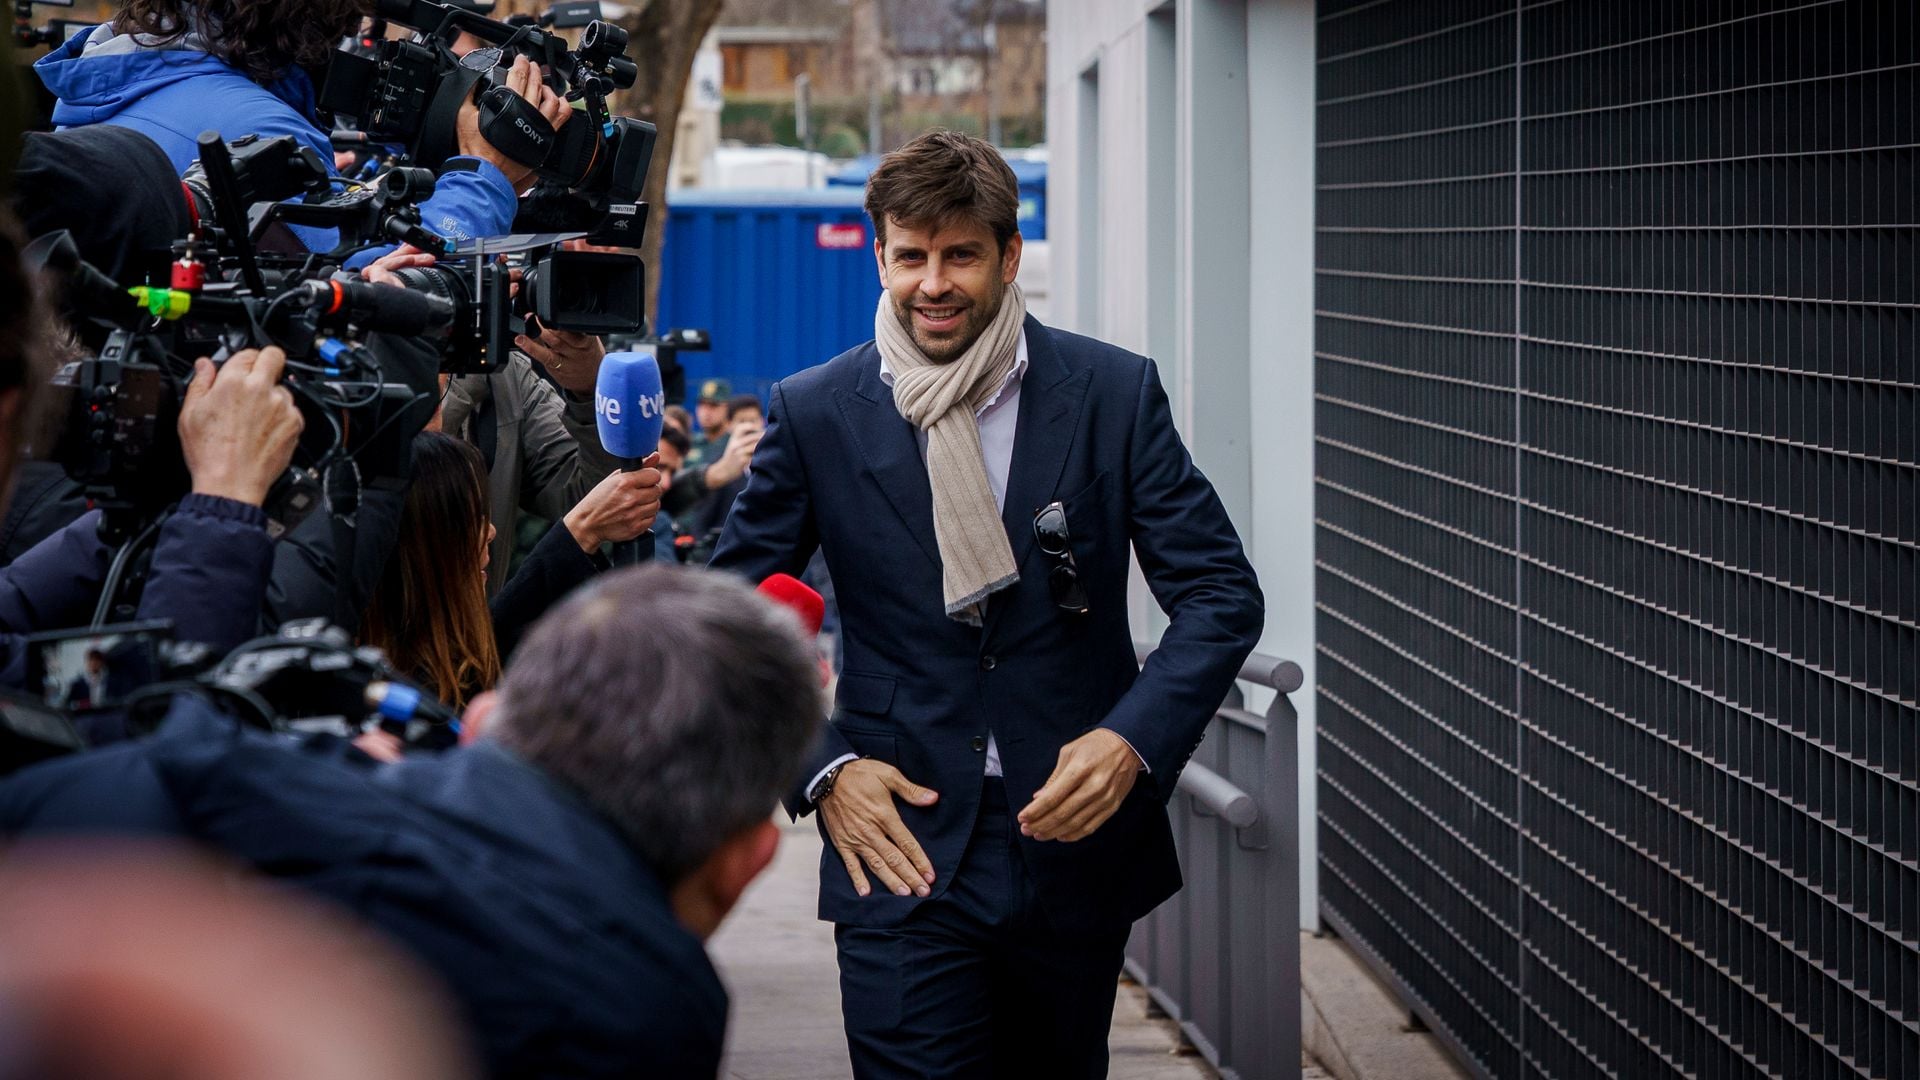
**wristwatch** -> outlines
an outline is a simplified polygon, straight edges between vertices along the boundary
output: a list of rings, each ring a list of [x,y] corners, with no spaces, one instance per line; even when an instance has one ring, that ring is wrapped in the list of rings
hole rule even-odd
[[[816,806],[833,791],[838,775],[848,762],[843,762],[834,766],[827,771],[807,794],[809,802]]]

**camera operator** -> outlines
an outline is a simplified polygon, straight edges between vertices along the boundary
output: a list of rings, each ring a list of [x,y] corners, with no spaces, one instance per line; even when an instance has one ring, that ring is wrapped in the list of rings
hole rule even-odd
[[[598,484],[623,466],[600,445],[592,398],[604,347],[599,337],[549,328],[542,329],[537,339],[521,334],[506,363],[489,373],[445,377],[439,428],[478,447],[487,463],[490,516],[495,532],[490,548],[489,595],[497,595],[509,571],[518,518],[522,512],[558,522]],[[434,256],[404,246],[362,269],[368,281],[398,285],[391,271],[434,264]],[[616,483],[630,491],[659,486],[659,478],[645,479],[650,470],[622,474]],[[531,363],[537,356],[553,382],[542,379]]]
[[[172,164],[152,139],[130,128],[101,124],[57,132],[28,134],[23,141],[13,203],[32,238],[64,229],[72,237],[81,258],[116,281],[166,280],[172,244],[192,230],[191,212]],[[273,566],[258,630],[269,633],[285,622],[314,616],[327,617],[350,632],[367,602],[397,534],[407,474],[405,451],[414,433],[427,422],[438,394],[439,353],[430,343],[378,333],[367,342],[389,379],[411,386],[419,399],[406,417],[394,421],[391,443],[400,454],[357,457],[362,472],[359,504],[350,527],[333,514],[311,514],[273,546]],[[57,460],[27,461],[0,527],[6,562],[72,523],[89,509],[80,486]]]
[[[261,505],[271,484],[289,463],[303,423],[287,389],[278,385],[285,359],[279,348],[238,353],[221,366],[199,359],[180,412],[178,428],[193,486],[161,527],[137,618],[173,620],[176,637],[226,650],[253,636],[273,554]],[[27,655],[20,634],[86,624],[108,575],[113,552],[98,536],[99,512],[90,512],[46,539],[0,571],[0,682],[19,686],[25,677]],[[51,323],[21,262],[19,233],[9,214],[0,225],[0,410],[0,479],[11,479],[30,390],[46,373],[33,370]]]
[[[336,740],[293,741],[239,728],[194,699],[183,699],[157,734],[148,740],[29,768],[0,785],[0,831],[23,835],[153,832],[189,837],[278,879],[339,903],[415,953],[454,993],[492,1076],[712,1078],[719,1069],[728,997],[701,946],[772,857],[780,835],[770,814],[821,726],[824,711],[815,656],[794,616],[730,577],[673,566],[615,571],[570,597],[537,625],[515,654],[478,739],[453,751],[376,765]],[[672,623],[677,641],[636,661],[634,647]],[[480,726],[487,697],[468,710],[469,736]]]
[[[198,155],[195,138],[209,128],[230,140],[252,133],[267,138],[288,134],[318,153],[332,170],[331,135],[316,124],[314,70],[324,69],[338,40],[358,30],[367,0],[121,0],[115,19],[76,36],[35,63],[35,72],[59,100],[52,118],[62,128],[101,123],[130,127],[153,138],[182,173]],[[510,232],[518,194],[533,172],[496,149],[480,132],[478,106],[468,100],[457,117],[457,157],[452,158],[422,210],[425,226],[457,242]],[[545,84],[539,67],[522,56],[515,62],[506,84],[558,129],[574,110]],[[325,230],[295,230],[310,247],[333,246]]]

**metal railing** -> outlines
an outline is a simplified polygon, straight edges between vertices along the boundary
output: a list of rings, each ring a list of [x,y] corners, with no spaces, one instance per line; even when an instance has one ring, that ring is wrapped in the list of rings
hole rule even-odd
[[[1241,668],[1240,681],[1274,689],[1275,698],[1263,716],[1249,711],[1237,684],[1216,713],[1203,742],[1180,777],[1170,812],[1185,881],[1183,890],[1136,925],[1127,948],[1126,971],[1146,989],[1153,1004],[1179,1023],[1185,1037],[1227,1080],[1298,1076],[1301,1047],[1298,833],[1297,714],[1287,696],[1303,684],[1302,668],[1294,662],[1254,653]],[[1154,646],[1136,642],[1136,654],[1143,663]]]

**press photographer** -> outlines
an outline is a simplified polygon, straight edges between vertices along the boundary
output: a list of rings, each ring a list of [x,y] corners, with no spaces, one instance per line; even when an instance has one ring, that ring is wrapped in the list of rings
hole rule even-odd
[[[321,127],[314,73],[324,72],[342,37],[358,30],[362,17],[370,13],[367,0],[124,0],[114,20],[73,37],[34,64],[34,70],[59,100],[52,118],[61,128],[106,122],[132,128],[154,139],[182,173],[198,155],[196,136],[211,128],[230,141],[246,135],[294,137],[332,171],[333,149],[328,128]],[[479,106],[469,100],[457,109],[435,196],[422,207],[428,228],[456,242],[509,232],[517,210],[517,195],[534,171],[497,149],[480,131]],[[501,82],[556,130],[567,124],[573,110],[544,83],[542,72],[530,61],[513,65]],[[322,251],[335,246],[324,230],[304,230],[300,239]]]

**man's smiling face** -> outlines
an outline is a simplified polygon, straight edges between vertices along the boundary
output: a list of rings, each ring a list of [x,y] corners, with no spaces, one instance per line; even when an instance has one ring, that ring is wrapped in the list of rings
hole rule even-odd
[[[931,361],[942,364],[958,359],[998,313],[1007,287],[1018,275],[1022,241],[1018,233],[1010,238],[1003,254],[989,228],[977,222],[963,220],[915,228],[888,216],[884,240],[876,240],[875,251],[881,277],[897,316],[923,354]]]

